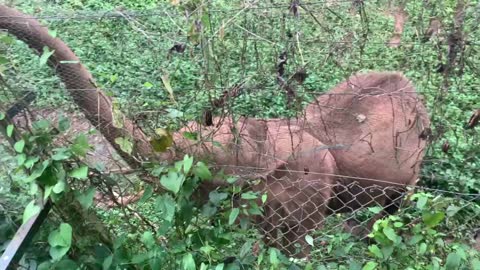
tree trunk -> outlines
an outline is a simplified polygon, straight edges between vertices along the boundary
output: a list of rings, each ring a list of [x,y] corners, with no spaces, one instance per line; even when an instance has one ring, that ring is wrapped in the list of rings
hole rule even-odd
[[[51,51],[55,51],[49,59],[48,64],[54,69],[56,73],[61,79],[75,102],[83,112],[88,120],[94,125],[111,144],[131,167],[137,167],[142,159],[152,156],[153,150],[149,142],[147,137],[140,128],[136,126],[133,122],[115,112],[115,117],[123,118],[123,128],[115,127],[113,123],[114,115],[112,109],[112,104],[111,99],[104,94],[95,84],[91,74],[80,62],[79,59],[67,45],[59,39],[53,37],[48,33],[48,29],[40,24],[36,19],[4,5],[0,5],[0,29],[6,29],[8,32],[24,42],[37,53],[41,55],[46,47]],[[133,151],[131,155],[122,151],[119,145],[115,143],[115,139],[119,137],[128,138],[133,141],[134,145]]]

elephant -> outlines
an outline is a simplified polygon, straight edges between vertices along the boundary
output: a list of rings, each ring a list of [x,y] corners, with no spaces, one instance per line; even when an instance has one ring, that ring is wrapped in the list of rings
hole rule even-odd
[[[263,206],[264,214],[254,219],[263,235],[266,243],[277,248],[290,256],[307,256],[310,246],[305,240],[305,235],[321,228],[327,212],[327,206],[332,194],[332,188],[337,170],[334,160],[327,147],[309,134],[301,130],[294,120],[271,119],[266,120],[242,118],[233,125],[233,121],[228,118],[222,120],[217,118],[214,122],[223,122],[215,127],[203,127],[196,123],[192,122],[173,136],[177,149],[200,158],[209,160],[217,170],[224,169],[224,173],[233,174],[240,176],[240,185],[260,194],[266,194],[267,198]],[[213,181],[202,183],[199,193],[206,194],[225,182]],[[194,141],[185,138],[181,134],[186,131],[191,132],[195,130],[199,139]],[[247,179],[256,180],[256,184],[250,184]],[[262,204],[259,198],[258,203]]]
[[[305,115],[300,125],[310,134],[327,145],[343,145],[343,147],[329,149],[335,160],[339,175],[337,179],[341,185],[337,185],[334,190],[335,196],[330,202],[331,212],[347,212],[374,204],[386,206],[382,214],[392,214],[397,210],[406,186],[414,186],[419,176],[420,168],[429,137],[430,120],[425,107],[412,84],[401,72],[371,72],[355,74],[325,94],[318,97],[306,107]],[[369,226],[376,220],[372,219]]]

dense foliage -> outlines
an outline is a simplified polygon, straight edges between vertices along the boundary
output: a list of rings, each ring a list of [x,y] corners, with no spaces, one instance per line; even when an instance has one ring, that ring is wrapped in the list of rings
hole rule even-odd
[[[387,1],[371,1],[353,11],[349,1],[311,2],[289,9],[290,1],[274,1],[258,3],[239,1],[154,1],[44,0],[35,2],[14,0],[21,11],[40,17],[53,35],[57,35],[71,47],[93,74],[99,86],[115,99],[115,106],[129,115],[150,132],[160,128],[174,129],[187,120],[200,120],[207,109],[218,115],[222,110],[211,107],[213,101],[240,84],[242,91],[223,110],[233,114],[263,117],[281,117],[298,115],[303,105],[354,72],[368,70],[401,70],[411,79],[425,99],[433,124],[433,140],[425,162],[421,182],[426,188],[411,195],[400,212],[376,223],[369,244],[341,231],[338,226],[345,216],[332,216],[324,231],[307,240],[315,248],[310,261],[287,258],[276,249],[264,246],[250,219],[262,213],[254,203],[234,204],[235,198],[264,201],[263,195],[241,190],[233,177],[218,175],[230,185],[209,194],[207,201],[194,200],[199,183],[214,178],[207,165],[188,156],[173,165],[153,163],[143,168],[148,174],[117,175],[108,171],[103,164],[87,162],[86,157],[92,148],[85,133],[63,141],[64,133],[74,128],[66,117],[54,121],[40,120],[32,124],[32,130],[18,130],[23,134],[12,147],[2,146],[0,185],[0,252],[4,249],[20,224],[39,211],[38,200],[50,198],[58,205],[22,260],[23,264],[47,269],[243,269],[480,269],[479,252],[473,249],[472,233],[480,218],[478,198],[480,183],[476,177],[480,164],[478,136],[475,129],[465,130],[465,124],[478,103],[476,88],[480,83],[478,66],[478,3],[472,0],[466,8],[462,32],[466,44],[448,77],[437,67],[448,64],[448,34],[453,30],[458,1],[403,1],[408,16],[402,35],[402,46],[394,48],[385,45],[393,33],[393,18],[387,14],[389,7]],[[20,92],[34,89],[39,94],[32,108],[61,108],[67,112],[75,110],[60,81],[46,65],[48,52],[36,58],[23,43],[3,34],[0,38],[1,89],[6,95],[0,95],[0,110],[6,110]],[[112,187],[132,193],[144,189],[141,199],[133,204],[112,209],[93,206],[95,191],[108,191]],[[100,222],[114,239],[106,239],[94,234],[90,238],[80,224],[68,218],[70,211],[79,211],[94,222]],[[288,60],[283,76],[288,79],[304,69],[308,75],[303,85],[290,80],[293,96],[277,83],[278,59],[282,52],[287,52]],[[442,21],[443,35],[424,42],[423,35],[433,17]],[[374,207],[359,214],[368,216],[380,211]],[[11,137],[16,128],[9,124],[5,133]],[[71,197],[82,209],[63,208],[72,205]],[[122,145],[128,150],[129,143],[122,141]]]

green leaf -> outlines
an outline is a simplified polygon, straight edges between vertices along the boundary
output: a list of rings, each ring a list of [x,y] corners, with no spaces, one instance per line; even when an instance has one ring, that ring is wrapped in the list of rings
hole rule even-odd
[[[2,112],[0,112],[0,121],[5,119],[6,115]]]
[[[445,213],[441,212],[437,212],[433,213],[429,212],[425,212],[427,213],[423,213],[422,218],[424,223],[429,227],[434,227],[438,225],[445,217]]]
[[[388,239],[394,242],[396,242],[398,238],[398,236],[393,229],[389,227],[385,227],[384,229],[383,227],[383,232]]]
[[[123,138],[119,137],[115,139],[115,143],[119,145],[121,150],[126,153],[129,154],[131,154],[133,150],[133,143],[127,138]]]
[[[40,55],[39,64],[40,67],[45,65],[50,57],[54,54],[55,50],[50,51],[48,47],[44,46],[43,48],[43,52],[41,56]]]
[[[270,263],[274,266],[278,265],[280,262],[278,258],[277,251],[275,248],[270,248],[269,251],[269,259]]]
[[[71,171],[70,170],[69,176],[73,178],[80,179],[78,180],[83,180],[88,178],[88,167],[85,165],[81,165],[80,167],[76,168]]]
[[[105,270],[109,270],[112,264],[113,260],[113,254],[105,258],[102,264],[102,269]]]
[[[194,161],[193,157],[187,156],[189,155],[185,155],[183,159],[183,163],[184,173],[187,174],[188,174],[191,168],[192,168],[193,162]]]
[[[380,259],[383,259],[383,254],[380,249],[377,245],[370,245],[368,248],[371,253],[375,256]]]
[[[238,216],[240,211],[239,208],[233,208],[230,213],[229,215],[229,219],[228,224],[231,225],[233,224]]]
[[[41,212],[41,207],[37,205],[36,205],[34,200],[32,200],[25,208],[23,215],[22,224],[24,224],[31,218]]]
[[[48,238],[48,242],[50,246],[50,254],[53,260],[56,261],[60,260],[68,251],[70,248],[72,240],[72,227],[67,223],[62,223],[58,229],[51,232]]]
[[[194,170],[194,174],[203,180],[210,180],[212,179],[212,175],[210,171],[206,165],[202,162],[198,162],[195,167]]]
[[[146,88],[149,89],[153,87],[153,84],[149,82],[146,82],[142,85]]]
[[[155,244],[155,241],[153,233],[149,231],[145,231],[142,236],[141,238],[141,242],[148,248],[152,248]]]
[[[72,146],[71,147],[71,151],[76,155],[80,157],[85,157],[90,148],[87,137],[83,134],[80,134],[80,135],[76,137]]]
[[[57,176],[57,172],[55,166],[52,164],[50,164],[43,172],[37,179],[38,182],[45,185],[55,185],[58,181]]]
[[[183,132],[182,134],[184,138],[195,141],[198,140],[198,133],[194,132]]]
[[[26,155],[22,153],[22,154],[17,155],[17,164],[18,166],[22,166],[25,162],[27,158],[27,156]]]
[[[474,258],[471,262],[472,270],[480,270],[480,260],[476,258]]]
[[[176,194],[178,193],[185,179],[184,176],[177,173],[173,171],[169,171],[167,175],[162,175],[160,181],[161,185],[168,190]]]
[[[185,270],[195,270],[196,268],[194,259],[192,254],[190,253],[186,254],[185,254],[182,259],[182,269]]]
[[[161,78],[163,83],[166,89],[169,94],[171,100],[175,103],[176,103],[173,92],[173,88],[171,87],[169,78],[169,74],[166,73],[161,76]]]
[[[367,263],[363,266],[362,270],[373,270],[377,268],[377,263],[372,261],[371,261]]]
[[[216,190],[215,190],[209,193],[209,200],[215,205],[217,205],[224,200],[228,198],[228,193],[220,193]]]
[[[461,258],[459,254],[455,253],[450,253],[447,257],[445,265],[446,270],[447,269],[458,269],[461,263]]]
[[[266,202],[268,197],[267,193],[264,193],[261,198],[262,204],[266,204],[264,203]]]
[[[314,240],[312,236],[308,235],[305,236],[305,241],[311,246],[313,247],[314,245]]]
[[[21,153],[23,152],[25,145],[25,141],[22,139],[18,141],[14,144],[14,148],[16,152]]]
[[[448,217],[451,217],[455,215],[458,211],[462,209],[462,208],[457,206],[451,205],[446,209],[446,213]]]
[[[95,191],[95,187],[90,187],[85,191],[81,193],[77,193],[76,196],[76,198],[80,204],[84,209],[89,209],[93,203],[93,199],[95,195],[96,189]]]
[[[175,216],[176,204],[175,200],[168,194],[164,194],[161,196],[157,197],[155,204],[157,210],[159,210],[162,214],[162,219],[169,222],[172,222]]]
[[[422,197],[419,197],[417,202],[416,205],[417,209],[423,210],[428,200],[429,199],[425,196],[420,196]]]
[[[52,156],[52,159],[56,161],[60,161],[68,159],[71,157],[71,153],[69,149],[65,148],[57,148],[59,149],[54,149],[54,153],[55,152]]]
[[[241,194],[241,198],[247,200],[253,200],[258,198],[258,196],[255,192],[249,191]]]
[[[63,181],[58,181],[53,187],[52,191],[56,194],[59,194],[66,190],[66,185],[65,181],[61,180]]]
[[[70,127],[70,120],[66,117],[62,115],[59,120],[58,125],[58,129],[60,132],[64,132],[68,130]]]
[[[372,213],[376,214],[380,213],[383,209],[383,207],[377,206],[373,206],[375,207],[371,207],[367,209]]]
[[[9,124],[6,129],[7,135],[9,137],[11,137],[13,135],[14,127],[12,124]]]
[[[139,201],[136,203],[141,204],[142,204],[146,202],[153,194],[153,189],[150,185],[146,185],[145,189],[144,190],[143,194]]]

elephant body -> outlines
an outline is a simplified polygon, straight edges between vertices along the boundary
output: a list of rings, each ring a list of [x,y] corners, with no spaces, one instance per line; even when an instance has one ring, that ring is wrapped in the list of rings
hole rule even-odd
[[[266,237],[266,242],[291,255],[304,255],[308,253],[308,244],[304,241],[307,234],[322,227],[325,216],[334,213],[349,212],[375,204],[383,206],[385,211],[370,221],[367,227],[371,227],[376,220],[386,214],[395,212],[406,186],[415,185],[427,143],[425,135],[430,123],[425,107],[419,99],[411,82],[399,72],[356,74],[307,106],[305,116],[303,120],[273,119],[265,120],[241,118],[235,123],[229,118],[224,119],[216,118],[214,122],[222,122],[214,127],[203,127],[195,123],[191,123],[174,136],[177,150],[207,160],[218,169],[223,169],[225,173],[238,175],[242,179],[261,179],[260,184],[250,187],[254,190],[266,193],[268,198],[264,206],[264,215],[256,220]],[[224,183],[214,181],[203,184],[203,195]],[[197,133],[198,140],[192,141],[181,136],[184,131]],[[296,253],[295,244],[300,244],[300,253]]]
[[[394,187],[403,188],[409,185],[415,185],[419,175],[421,162],[424,156],[427,142],[424,136],[430,125],[429,117],[411,82],[400,73],[392,72],[372,73],[354,75],[308,105],[306,109],[304,126],[306,131],[322,142],[328,145],[343,145],[344,147],[330,150],[336,162],[339,174],[338,181],[343,184],[336,192],[336,200],[331,202],[333,210],[342,212],[354,210],[375,203],[382,202],[389,205],[398,199],[399,192],[385,187]],[[350,192],[345,192],[345,186],[351,186]],[[373,186],[378,187],[369,190]]]

